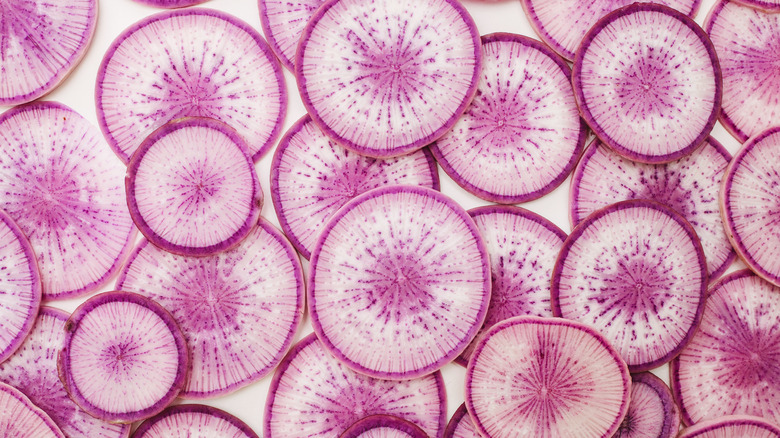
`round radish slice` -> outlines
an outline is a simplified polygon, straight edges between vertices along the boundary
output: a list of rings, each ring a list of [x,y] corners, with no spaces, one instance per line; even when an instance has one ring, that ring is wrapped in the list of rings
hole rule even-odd
[[[298,47],[295,64],[299,90],[307,111],[328,136],[357,152],[368,156],[387,157],[402,155],[423,147],[449,130],[474,97],[481,68],[481,46],[476,25],[464,7],[457,0],[379,0],[369,3],[362,0],[330,0],[317,10],[305,28]]]
[[[304,257],[308,259],[317,237],[327,220],[345,203],[356,196],[376,187],[399,184],[419,185],[439,190],[439,182],[436,164],[427,149],[396,158],[382,159],[369,158],[354,153],[333,142],[312,122],[309,116],[304,116],[283,137],[276,149],[271,167],[271,197],[282,228],[293,244]]]
[[[774,438],[780,437],[780,428],[760,417],[744,416],[735,415],[733,416],[726,416],[716,419],[699,423],[683,430],[678,437],[683,438]]]
[[[128,165],[126,183],[127,201],[133,221],[148,240],[167,251],[190,256],[210,255],[230,248],[245,238],[258,219],[262,202],[262,194],[253,163],[244,142],[234,130],[217,120],[202,118],[187,118],[165,124],[144,141]]]
[[[278,57],[282,64],[291,71],[295,71],[294,63],[297,46],[306,25],[314,14],[315,10],[323,4],[326,0],[258,0],[262,28],[270,46]]]
[[[269,46],[252,27],[237,18],[215,10],[201,9],[187,9],[159,13],[137,23],[126,30],[112,43],[99,68],[96,87],[96,102],[98,119],[109,144],[123,161],[127,162],[144,138],[169,121],[188,116],[210,117],[226,123],[248,142],[249,152],[256,161],[269,150],[280,133],[287,106],[287,95],[281,69]]]
[[[111,422],[128,423],[148,418],[162,411],[176,396],[183,386],[189,362],[187,347],[183,335],[170,314],[157,303],[138,294],[117,291],[102,293],[92,297],[76,309],[65,325],[65,339],[58,360],[59,375],[72,399],[89,414]]]
[[[620,426],[613,438],[634,438],[641,437],[672,438],[676,437],[680,427],[680,413],[673,399],[670,388],[660,379],[651,373],[647,372],[633,375],[631,390],[629,409]]]
[[[305,290],[301,265],[296,253],[284,236],[265,220],[261,220],[245,240],[235,248],[213,256],[191,257],[175,255],[142,241],[136,249],[117,282],[118,289],[139,293],[152,299],[171,312],[186,338],[191,354],[191,366],[183,389],[179,396],[185,398],[207,398],[229,393],[261,378],[272,370],[289,348],[303,313]]]
[[[566,63],[540,42],[515,34],[499,33],[483,36],[483,68],[476,96],[469,107],[453,128],[431,146],[431,150],[442,168],[464,189],[487,200],[502,203],[517,203],[539,198],[561,184],[574,167],[584,145],[587,128],[580,118],[571,87],[571,71]]]
[[[578,49],[573,68],[573,83],[576,97],[582,116],[600,139],[628,159],[650,163],[670,162],[689,154],[702,144],[715,124],[722,98],[722,78],[715,49],[706,34],[691,18],[666,6],[647,3],[636,3],[617,10],[605,16],[586,35]]]
[[[644,164],[625,159],[597,140],[588,147],[573,174],[570,195],[570,210],[571,222],[575,226],[592,212],[615,202],[631,199],[652,199],[668,206],[684,216],[697,233],[704,251],[710,281],[717,279],[728,267],[736,256],[724,230],[723,222],[718,205],[718,194],[726,167],[731,159],[729,152],[710,136],[702,146],[690,155],[666,164]]]
[[[610,205],[590,215],[574,229],[564,244],[553,271],[551,288],[552,310],[555,315],[589,324],[606,338],[621,355],[632,372],[646,371],[665,363],[678,354],[692,336],[700,320],[706,294],[707,274],[702,247],[691,225],[680,215],[664,205],[648,200],[629,200]]]
[[[347,429],[339,438],[430,438],[422,429],[410,422],[394,416],[380,414],[366,417],[358,421]]]
[[[53,102],[39,102],[13,108],[0,117],[0,205],[15,221],[28,238],[34,250],[40,270],[44,299],[50,300],[68,298],[86,294],[98,289],[116,273],[131,247],[135,232],[126,203],[122,181],[126,168],[110,151],[97,128],[69,107]]]
[[[481,438],[474,425],[464,403],[456,411],[450,420],[444,433],[443,438]]]
[[[264,413],[264,438],[285,438],[293,436],[300,438],[337,437],[358,420],[368,415],[385,414],[400,417],[417,425],[432,437],[440,436],[446,421],[445,388],[441,373],[437,372],[417,379],[398,381],[377,379],[356,373],[334,358],[315,335],[311,334],[300,341],[288,354],[277,369],[271,383]]]
[[[137,2],[151,6],[155,7],[164,8],[178,8],[196,5],[204,2],[208,0],[134,0]]]
[[[23,438],[65,438],[65,436],[50,417],[38,407],[31,403],[29,399],[16,388],[0,382],[0,431],[4,437]]]
[[[193,437],[216,438],[258,438],[257,434],[241,420],[226,412],[210,406],[195,404],[170,406],[155,416],[143,422],[133,434],[133,438],[189,438]]]
[[[630,377],[626,365],[617,353],[603,337],[584,324],[558,318],[542,318],[530,316],[520,316],[505,320],[493,326],[480,341],[469,363],[466,374],[466,404],[478,431],[486,438],[516,437],[521,436],[545,438],[568,436],[608,438],[616,431],[628,408],[629,401]]]
[[[322,232],[312,255],[308,295],[308,304],[313,328],[326,347],[351,368],[374,377],[407,379],[424,375],[437,370],[458,356],[471,341],[484,321],[490,297],[490,275],[487,251],[477,228],[465,211],[451,199],[434,190],[415,186],[392,186],[374,189],[355,198],[338,211]]]

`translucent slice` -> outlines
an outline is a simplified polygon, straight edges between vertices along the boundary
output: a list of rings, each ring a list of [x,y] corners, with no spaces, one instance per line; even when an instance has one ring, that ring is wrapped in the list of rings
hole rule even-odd
[[[481,438],[474,425],[464,403],[457,409],[451,418],[444,433],[443,438]]]
[[[178,8],[196,5],[202,3],[208,0],[133,0],[141,3],[155,7],[171,9],[174,8]]]
[[[401,418],[383,414],[367,416],[358,421],[347,429],[339,438],[430,438],[424,431],[414,424]]]
[[[649,372],[632,375],[632,382],[629,409],[620,426],[613,438],[645,438],[649,437],[662,438],[673,438],[677,436],[681,424],[680,413],[672,397],[671,390],[662,380]]]
[[[0,383],[0,430],[4,437],[12,438],[66,438],[63,433],[46,413],[36,406],[21,392],[13,387],[4,383]]]
[[[327,0],[258,0],[262,28],[269,44],[283,65],[291,71],[295,71],[294,64],[297,46],[305,27],[317,8]]]
[[[679,438],[776,438],[780,437],[780,428],[766,420],[758,417],[733,415],[721,417],[717,419],[702,422],[681,431]]]
[[[133,438],[258,438],[257,434],[240,419],[224,411],[214,407],[196,404],[170,406],[155,416],[143,422],[133,434]]]

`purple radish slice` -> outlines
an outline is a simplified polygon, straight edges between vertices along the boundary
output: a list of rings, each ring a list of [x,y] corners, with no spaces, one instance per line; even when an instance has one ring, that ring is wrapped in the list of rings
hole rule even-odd
[[[775,438],[780,437],[780,428],[765,419],[758,417],[739,415],[733,415],[702,422],[682,430],[678,437],[683,438]]]
[[[483,65],[480,82],[474,100],[452,129],[430,146],[431,150],[442,168],[462,187],[475,195],[490,201],[509,204],[529,201],[541,197],[561,184],[574,167],[585,143],[587,128],[580,118],[571,87],[571,70],[567,64],[542,43],[521,35],[505,33],[497,33],[482,37]]]
[[[96,101],[98,120],[109,144],[123,161],[127,162],[144,138],[169,121],[189,116],[209,117],[227,123],[247,141],[250,153],[255,161],[269,150],[280,133],[287,106],[287,95],[281,68],[267,44],[253,28],[237,18],[219,11],[207,9],[187,9],[157,13],[135,24],[123,32],[112,44],[99,67],[96,86]]]
[[[457,409],[451,418],[444,433],[443,438],[482,438],[477,431],[464,403]]]
[[[326,0],[258,0],[262,28],[270,46],[279,59],[282,65],[291,71],[295,71],[294,63],[297,46],[306,25],[314,14],[315,10],[323,4]]]
[[[193,437],[214,438],[258,438],[257,434],[240,419],[220,409],[210,406],[195,404],[170,406],[155,416],[144,421],[133,434],[133,438],[189,438]]]
[[[351,200],[331,218],[322,232],[312,253],[307,297],[312,327],[325,346],[340,360],[355,371],[379,378],[409,379],[436,371],[462,353],[483,323],[489,303],[491,282],[486,248],[477,228],[467,213],[451,199],[434,190],[417,186],[389,186],[371,190]]]
[[[75,310],[65,325],[65,339],[58,358],[59,376],[70,396],[83,410],[97,418],[116,423],[128,423],[145,419],[157,414],[173,401],[183,386],[189,363],[189,356],[185,340],[173,317],[157,303],[138,294],[120,291],[102,293],[89,298]]]
[[[304,30],[296,54],[296,75],[301,98],[308,112],[324,133],[355,152],[373,157],[389,157],[407,154],[434,141],[450,129],[474,97],[481,68],[481,45],[476,25],[464,7],[457,0],[379,0],[369,3],[362,0],[329,0],[316,11]]]
[[[203,3],[208,0],[135,0],[133,1],[155,7],[170,9],[191,6]]]
[[[739,0],[739,2],[749,7],[760,10],[770,13],[775,13],[780,12],[780,0]]]
[[[382,414],[368,416],[358,421],[348,428],[339,438],[430,438],[427,434],[415,424],[401,418]]]
[[[246,239],[233,249],[212,256],[190,257],[171,254],[145,241],[140,242],[117,281],[117,289],[141,294],[155,301],[171,312],[185,336],[191,355],[190,368],[180,398],[208,398],[232,392],[266,375],[279,363],[290,346],[303,314],[305,291],[302,269],[297,254],[283,235],[262,218]]]
[[[111,153],[97,128],[79,114],[64,105],[53,102],[37,102],[9,109],[0,118],[0,197],[0,207],[13,218],[27,237],[34,250],[40,270],[44,300],[51,300],[76,297],[97,290],[115,275],[131,247],[135,231],[126,203],[122,178],[126,171],[125,166]]]
[[[556,318],[542,318],[531,316],[518,316],[497,323],[482,337],[468,365],[466,376],[466,405],[478,431],[486,438],[530,437],[547,438],[567,436],[608,438],[616,432],[628,408],[631,382],[627,367],[620,356],[602,336],[584,323]]]
[[[715,124],[722,97],[722,78],[715,49],[704,31],[689,17],[666,6],[647,3],[635,3],[607,14],[587,33],[578,49],[573,68],[573,87],[582,116],[598,137],[622,156],[635,161],[658,163],[673,161],[693,152],[704,141]]]
[[[14,438],[65,438],[65,436],[50,417],[46,413],[36,406],[22,393],[17,389],[4,383],[0,383],[0,431],[3,437]]]
[[[632,382],[629,409],[620,426],[613,438],[636,438],[640,437],[673,438],[677,436],[681,423],[679,410],[672,397],[671,390],[662,380],[649,372],[632,375]]]
[[[361,418],[375,414],[386,414],[400,417],[417,425],[432,437],[439,437],[445,427],[446,415],[445,386],[440,371],[420,378],[401,381],[378,379],[354,372],[335,359],[315,335],[311,334],[294,346],[276,370],[269,390],[264,413],[264,438],[278,438],[294,436],[299,438],[336,437]]]
[[[683,217],[666,206],[650,200],[630,200],[616,203],[594,212],[579,224],[566,240],[553,270],[551,290],[552,308],[554,315],[586,323],[602,334],[622,356],[632,373],[646,371],[666,363],[679,353],[693,335],[700,320],[706,294],[707,274],[703,251],[695,231]]]
[[[324,135],[308,116],[304,116],[284,135],[276,149],[271,167],[271,197],[282,228],[298,251],[308,260],[317,237],[327,220],[345,203],[356,196],[376,187],[399,184],[419,185],[439,190],[438,172],[435,161],[426,148],[400,157],[385,159],[375,159],[356,154],[342,147]]]

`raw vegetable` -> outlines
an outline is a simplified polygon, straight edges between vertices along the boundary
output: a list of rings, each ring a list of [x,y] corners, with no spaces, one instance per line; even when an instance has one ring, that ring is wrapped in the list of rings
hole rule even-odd
[[[0,430],[4,437],[12,438],[66,438],[49,416],[39,408],[30,402],[28,398],[18,390],[11,386],[0,382]]]
[[[680,427],[680,412],[673,399],[669,387],[659,378],[648,372],[632,375],[632,382],[629,409],[620,426],[613,438],[630,438],[641,437],[672,438],[676,437]]]
[[[780,12],[780,0],[738,0],[742,3],[752,8],[762,10],[771,13],[775,13]]]
[[[234,416],[222,410],[210,406],[194,404],[170,406],[155,416],[143,422],[133,434],[133,438],[258,438],[257,434],[243,422]]]
[[[443,438],[482,438],[477,431],[464,403],[464,404],[460,405],[451,418],[444,433]]]
[[[759,417],[745,416],[739,416],[735,415],[722,417],[708,421],[704,421],[683,430],[678,437],[683,438],[775,438],[780,437],[780,428],[766,420]]]
[[[292,72],[296,71],[294,61],[299,40],[306,25],[313,15],[317,8],[323,4],[326,0],[258,0],[262,29],[269,44],[281,62],[281,64]]]
[[[133,0],[153,7],[166,8],[178,8],[196,5],[208,0]]]
[[[414,424],[401,418],[388,415],[379,414],[366,417],[358,421],[347,429],[339,438],[430,438],[424,431]]]

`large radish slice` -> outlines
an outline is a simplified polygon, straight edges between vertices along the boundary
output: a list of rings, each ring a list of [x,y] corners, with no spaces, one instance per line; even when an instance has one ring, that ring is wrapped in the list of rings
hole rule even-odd
[[[368,416],[359,420],[345,431],[339,438],[430,438],[424,431],[414,424],[401,418],[382,414]]]
[[[308,112],[325,133],[348,148],[365,155],[383,157],[402,155],[423,147],[449,130],[466,108],[476,92],[482,58],[480,38],[475,23],[466,10],[457,0],[330,0],[317,10],[303,31],[296,55],[296,74],[301,98]]]
[[[740,415],[730,415],[707,421],[700,422],[695,425],[682,430],[678,437],[679,438],[776,438],[780,437],[780,428],[767,420],[759,417]]]
[[[444,433],[443,438],[482,438],[477,431],[464,403],[457,409],[451,418]]]
[[[648,3],[636,3],[607,14],[587,33],[578,49],[573,68],[573,84],[578,104],[583,117],[599,138],[618,153],[632,160],[651,163],[669,162],[685,156],[701,145],[715,124],[722,98],[722,77],[715,49],[704,31],[689,17],[666,6]]]
[[[673,399],[671,391],[667,385],[659,378],[648,372],[632,375],[632,382],[629,409],[620,426],[613,438],[638,438],[642,437],[671,438],[676,437],[680,427],[681,421],[679,410]]]
[[[17,389],[4,383],[0,383],[0,431],[3,437],[14,438],[65,438],[65,436],[50,417],[46,413],[36,406],[22,393]]]
[[[133,438],[192,438],[196,437],[211,438],[258,438],[257,434],[240,419],[220,409],[210,406],[195,404],[183,404],[169,407],[155,416],[144,421],[133,434]]]
[[[295,68],[294,62],[298,43],[305,27],[317,8],[323,4],[326,0],[258,0],[262,28],[270,46],[277,55],[283,66],[294,72]]]

